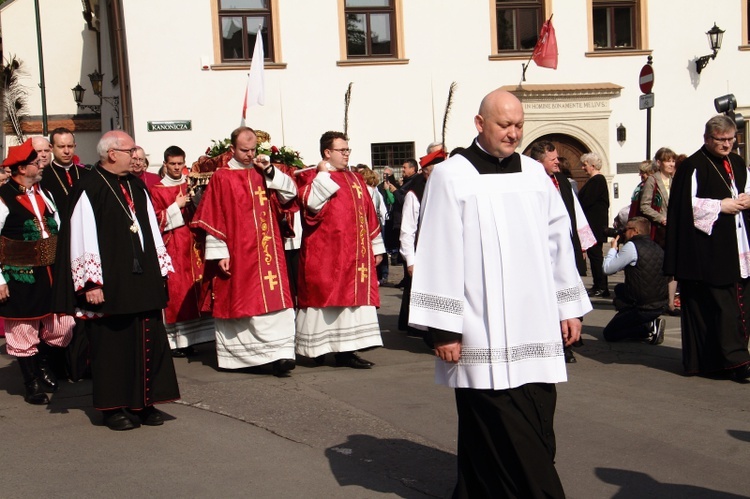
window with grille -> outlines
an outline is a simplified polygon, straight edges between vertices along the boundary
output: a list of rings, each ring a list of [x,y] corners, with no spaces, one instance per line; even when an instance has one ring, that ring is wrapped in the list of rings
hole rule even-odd
[[[381,172],[384,167],[389,166],[392,168],[397,177],[401,178],[401,168],[404,162],[408,159],[414,158],[415,147],[414,142],[392,142],[390,143],[375,143],[371,144],[371,159],[373,168]]]

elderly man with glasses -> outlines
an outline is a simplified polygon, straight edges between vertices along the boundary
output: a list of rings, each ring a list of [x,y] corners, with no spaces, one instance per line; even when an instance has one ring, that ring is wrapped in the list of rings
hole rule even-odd
[[[165,416],[153,405],[175,400],[180,396],[169,346],[162,318],[162,309],[167,305],[166,279],[173,268],[160,233],[154,210],[144,185],[131,174],[131,160],[137,151],[133,139],[124,131],[112,131],[104,134],[97,145],[100,163],[73,188],[70,199],[70,222],[62,227],[58,259],[60,263],[56,279],[56,308],[83,318],[89,343],[94,407],[103,412],[103,423],[112,430],[131,430],[141,424],[155,426],[163,424]]]
[[[633,340],[644,341],[654,345],[660,344],[664,341],[665,320],[659,317],[664,312],[668,302],[667,279],[662,273],[664,253],[660,246],[649,238],[651,223],[644,217],[634,217],[629,219],[625,227],[624,236],[627,242],[618,250],[620,236],[611,239],[611,247],[604,261],[603,270],[608,276],[624,269],[625,281],[615,286],[615,294],[614,303],[617,313],[604,329],[603,334],[607,341]]]
[[[667,217],[666,251],[664,273],[678,280],[681,288],[682,313],[681,317],[683,364],[687,374],[722,374],[738,382],[745,382],[750,376],[750,354],[748,350],[748,328],[750,297],[747,286],[750,275],[750,247],[748,232],[748,217],[750,205],[750,186],[747,181],[747,168],[743,158],[732,152],[737,131],[734,121],[726,115],[717,115],[707,121],[704,132],[704,145],[680,165],[672,182]]]

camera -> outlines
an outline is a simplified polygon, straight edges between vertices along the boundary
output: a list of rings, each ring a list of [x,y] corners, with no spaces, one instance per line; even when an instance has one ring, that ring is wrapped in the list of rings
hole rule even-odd
[[[623,235],[625,231],[624,228],[607,227],[604,229],[604,233],[606,237],[611,238],[619,237]]]

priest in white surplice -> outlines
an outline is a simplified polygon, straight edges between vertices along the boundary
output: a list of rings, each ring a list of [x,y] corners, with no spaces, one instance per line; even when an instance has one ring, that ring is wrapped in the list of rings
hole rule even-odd
[[[437,382],[455,388],[459,422],[458,441],[458,483],[453,497],[565,497],[554,465],[555,445],[553,422],[556,393],[554,384],[567,380],[562,347],[580,339],[581,317],[592,308],[577,271],[570,235],[570,220],[559,193],[536,162],[515,152],[522,138],[524,116],[520,101],[507,91],[497,90],[484,97],[474,123],[480,135],[470,147],[435,167],[423,196],[419,246],[417,248],[412,286],[410,324],[429,327],[435,341]]]

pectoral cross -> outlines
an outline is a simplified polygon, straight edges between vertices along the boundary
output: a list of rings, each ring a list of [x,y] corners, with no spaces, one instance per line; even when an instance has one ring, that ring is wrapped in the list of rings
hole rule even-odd
[[[364,283],[367,278],[367,270],[368,270],[364,263],[363,262],[357,270],[360,272],[360,283]]]
[[[270,271],[268,271],[267,275],[262,278],[265,280],[267,280],[271,291],[273,291],[278,283],[277,278],[277,276]]]
[[[256,191],[255,190],[255,195],[259,197],[260,205],[264,206],[267,199],[266,196],[266,191],[260,186],[259,185]]]
[[[357,191],[358,199],[361,199],[362,197],[362,189],[360,185],[356,183],[354,183],[353,182],[352,187]]]

